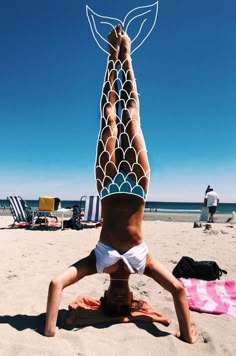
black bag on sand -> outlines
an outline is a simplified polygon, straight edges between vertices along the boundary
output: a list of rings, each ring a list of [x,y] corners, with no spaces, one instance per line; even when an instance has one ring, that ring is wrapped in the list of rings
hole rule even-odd
[[[193,278],[205,280],[213,280],[220,279],[223,273],[227,275],[227,271],[221,269],[215,261],[195,261],[191,257],[183,256],[173,270],[173,275],[177,278]]]

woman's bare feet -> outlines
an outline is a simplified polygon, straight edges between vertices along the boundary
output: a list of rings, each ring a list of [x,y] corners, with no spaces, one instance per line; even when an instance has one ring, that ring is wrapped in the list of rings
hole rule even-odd
[[[122,38],[120,46],[119,58],[122,63],[128,58],[130,57],[131,47],[131,41],[128,35],[126,35],[128,34],[123,32],[122,34]]]
[[[116,25],[114,29],[109,33],[108,37],[109,47],[110,59],[115,60],[119,59],[122,64],[127,58],[130,58],[131,46],[131,41],[128,35],[122,29],[120,25]]]
[[[122,38],[124,34],[120,25],[116,25],[113,29],[109,34],[107,40],[109,44],[108,49],[109,49],[110,57],[111,60],[115,60],[119,59],[120,46],[121,44]]]

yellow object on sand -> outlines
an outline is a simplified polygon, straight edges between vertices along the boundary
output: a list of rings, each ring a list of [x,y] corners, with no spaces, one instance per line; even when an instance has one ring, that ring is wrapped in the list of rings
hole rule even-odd
[[[39,210],[46,211],[54,211],[59,209],[60,207],[60,199],[56,197],[46,196],[42,196],[44,197],[39,197],[39,205],[38,203]]]

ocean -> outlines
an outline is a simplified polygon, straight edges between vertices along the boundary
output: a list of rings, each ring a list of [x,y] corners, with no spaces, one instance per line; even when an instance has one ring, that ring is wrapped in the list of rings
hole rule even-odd
[[[186,214],[191,213],[199,213],[204,203],[198,202],[168,202],[150,201],[146,201],[145,212],[178,213],[184,213]],[[217,209],[217,213],[222,214],[230,214],[234,211],[236,211],[236,203],[220,203]],[[84,200],[81,204],[80,200],[61,200],[61,208],[70,208],[77,204],[84,208]],[[32,208],[36,209],[38,206],[38,200],[26,200],[28,205]],[[5,200],[0,200],[0,208],[9,208],[9,201]]]

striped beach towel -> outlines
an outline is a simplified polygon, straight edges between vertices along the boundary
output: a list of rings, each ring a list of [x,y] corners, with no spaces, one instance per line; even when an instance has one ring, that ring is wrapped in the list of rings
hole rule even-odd
[[[182,282],[185,288],[188,300],[189,307],[191,310],[216,314],[229,314],[236,317],[236,280],[221,280],[207,281],[198,279],[188,278],[189,279],[180,278],[179,280]]]

